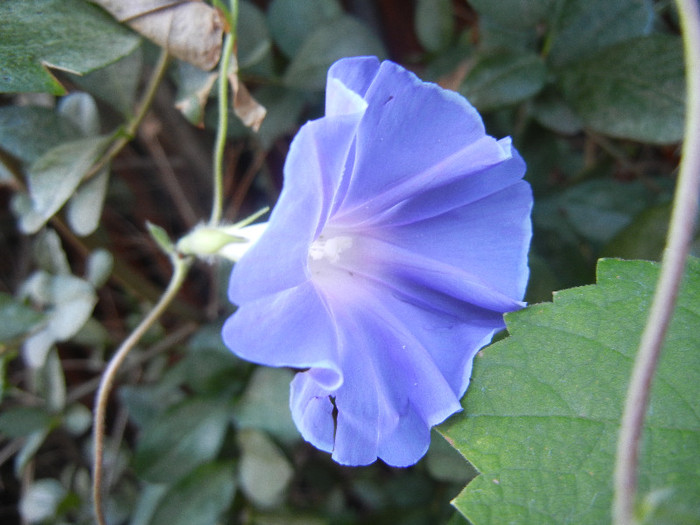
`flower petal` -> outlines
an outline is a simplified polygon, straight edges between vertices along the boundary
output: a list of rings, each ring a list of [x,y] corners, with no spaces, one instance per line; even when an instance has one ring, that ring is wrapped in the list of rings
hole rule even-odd
[[[242,358],[256,363],[279,367],[311,368],[315,370],[314,378],[322,387],[332,390],[337,388],[343,382],[343,372],[338,364],[336,327],[324,302],[311,282],[305,282],[298,286],[241,305],[234,315],[228,318],[223,327],[223,340],[232,351]]]
[[[347,88],[363,98],[371,84],[375,78],[380,67],[380,62],[376,57],[370,56],[352,57],[342,59],[335,62],[329,69],[327,76],[327,95],[334,89],[335,81],[339,82]]]
[[[371,223],[372,227],[398,226],[411,224],[426,219],[438,216],[454,209],[480,200],[522,180],[526,170],[524,161],[513,147],[510,138],[504,138],[498,142],[503,151],[508,153],[508,159],[485,169],[475,169],[471,158],[461,158],[462,165],[455,164],[453,169],[444,165],[442,175],[429,187],[416,191],[401,202],[374,218]]]
[[[334,444],[335,425],[333,417],[333,404],[330,399],[332,392],[322,388],[307,371],[303,373],[297,373],[291,383],[290,390],[290,407],[293,419],[303,438],[319,449],[328,452],[332,452]]]
[[[530,185],[522,181],[486,197],[438,216],[403,226],[373,229],[372,235],[405,250],[457,268],[468,269],[469,274],[478,275],[481,282],[501,293],[516,300],[523,298],[528,278],[527,256],[531,235],[530,213],[532,202]]]
[[[343,175],[348,156],[362,112],[311,121],[303,126],[291,144],[284,170],[285,182],[281,195],[270,217],[266,233],[254,244],[234,267],[229,287],[229,297],[233,303],[238,304],[257,299],[263,296],[296,286],[308,279],[308,273],[306,268],[309,246],[325,223],[338,186]]]
[[[368,285],[355,304],[348,304],[334,313],[339,329],[341,364],[345,381],[335,392],[310,386],[311,377],[296,378],[291,401],[295,419],[305,438],[321,448],[327,446],[328,422],[323,423],[323,417],[329,418],[327,403],[315,400],[332,395],[337,409],[337,425],[332,457],[340,464],[362,465],[374,462],[378,457],[395,466],[404,466],[415,463],[428,448],[430,428],[461,408],[457,394],[435,362],[433,356],[413,332],[415,323],[425,324],[426,314],[415,307],[400,320],[386,304],[393,300],[381,291]],[[440,346],[444,340],[439,332]],[[299,375],[309,376],[310,371]]]
[[[354,170],[346,198],[347,206],[353,208],[384,193],[417,174],[430,173],[432,168],[476,142],[482,141],[484,148],[489,141],[494,142],[492,150],[502,154],[494,139],[486,138],[482,121],[476,110],[462,97],[456,93],[442,89],[436,85],[422,82],[413,74],[390,62],[381,62],[377,73],[364,96],[369,105],[357,133],[357,151]],[[478,157],[471,155],[471,159],[478,163]]]

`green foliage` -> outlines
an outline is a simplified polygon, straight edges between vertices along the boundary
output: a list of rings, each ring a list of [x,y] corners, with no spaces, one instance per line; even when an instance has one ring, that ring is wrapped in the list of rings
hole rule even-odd
[[[419,40],[426,50],[434,52],[438,51],[447,47],[452,39],[454,23],[452,9],[450,0],[420,0],[417,2],[415,15],[416,21],[416,33]]]
[[[149,523],[153,525],[208,525],[215,522],[225,509],[231,504],[235,491],[235,481],[233,474],[232,465],[224,463],[202,463],[192,472],[166,491],[160,500]]]
[[[465,404],[468,415],[444,428],[466,458],[437,435],[424,461],[409,469],[339,467],[304,443],[289,415],[289,384],[293,370],[259,368],[235,358],[220,340],[221,322],[230,312],[225,291],[231,266],[198,265],[158,326],[152,327],[122,367],[107,415],[108,522],[141,525],[189,523],[320,524],[464,524],[468,521],[447,502],[469,483],[456,503],[475,523],[516,523],[606,523],[609,503],[612,448],[631,351],[655,271],[643,263],[602,262],[599,285],[557,293],[554,305],[540,305],[508,318],[514,336],[482,352]],[[6,206],[0,208],[0,413],[0,472],[14,520],[91,525],[89,414],[97,378],[111,354],[157,300],[170,275],[166,254],[207,214],[212,140],[217,122],[217,71],[204,71],[173,59],[144,124],[125,134],[143,101],[158,51],[86,0],[8,0],[0,3],[0,185]],[[241,124],[231,111],[225,162],[225,217],[230,223],[276,201],[290,139],[301,124],[322,114],[326,68],[338,57],[361,54],[387,56],[426,78],[465,94],[481,112],[490,135],[511,137],[526,161],[535,201],[528,301],[550,300],[552,290],[592,283],[599,256],[658,259],[663,249],[683,118],[683,67],[677,18],[669,3],[646,0],[499,0],[380,2],[240,0],[236,47],[239,80],[268,111],[258,134]],[[697,427],[681,440],[666,423],[685,422],[689,412],[667,390],[669,384],[686,393],[695,383],[692,363],[672,362],[684,331],[675,326],[656,389],[646,446],[640,511],[647,523],[698,523],[686,476],[697,464]],[[132,142],[113,159],[114,148],[127,139]],[[687,344],[698,344],[688,327]]]
[[[493,54],[484,55],[469,72],[461,86],[460,91],[477,109],[485,111],[526,100],[539,92],[545,84],[547,73],[544,63],[538,55],[531,53],[498,52]]]
[[[642,261],[603,260],[599,263],[597,285],[557,292],[552,303],[539,304],[506,316],[510,337],[485,349],[475,363],[472,382],[464,402],[465,413],[444,426],[441,432],[481,471],[454,503],[474,525],[485,523],[605,523],[610,519],[612,468],[620,417],[632,363],[658,274],[657,265]],[[696,328],[700,320],[700,260],[692,258],[652,391],[641,452],[640,490],[644,493],[667,490],[700,517],[700,480],[696,461],[700,448],[700,419],[694,407],[699,394],[695,374],[700,366]]]
[[[562,74],[561,87],[565,97],[582,119],[592,130],[612,136],[659,144],[678,142],[682,138],[684,114],[683,65],[680,39],[664,35],[654,35],[626,41],[604,49],[588,58],[568,67]]]
[[[3,22],[3,34],[0,44],[0,93],[15,92],[46,92],[56,94],[66,93],[64,87],[47,71],[46,66],[60,70],[82,74],[102,67],[130,53],[138,45],[139,37],[117,23],[97,7],[82,0],[24,0],[20,2],[7,1],[0,3],[0,18]]]
[[[309,34],[326,23],[342,15],[342,8],[336,0],[312,0],[301,3],[293,0],[274,0],[268,10],[268,22],[274,39],[282,52],[290,58],[296,55]]]
[[[134,458],[134,467],[141,477],[152,483],[163,483],[172,482],[181,478],[196,468],[200,464],[214,459],[221,446],[228,423],[228,407],[213,400],[201,398],[191,400],[186,400],[170,408],[146,425],[141,436]]]
[[[99,136],[91,137],[64,143],[48,151],[33,163],[28,172],[28,179],[30,202],[18,204],[16,209],[21,213],[20,227],[28,233],[35,233],[74,195],[84,176],[106,149],[109,143],[109,137]]]
[[[43,318],[42,314],[22,303],[17,301],[11,295],[4,293],[0,293],[0,316],[3,320],[3,324],[0,327],[0,343],[5,343],[23,334],[30,332]]]
[[[337,60],[346,56],[365,55],[374,55],[384,59],[386,55],[383,46],[367,27],[352,17],[342,16],[324,24],[315,31],[305,40],[292,60],[284,76],[285,85],[298,89],[313,90],[322,90],[325,86],[326,73],[330,65]]]

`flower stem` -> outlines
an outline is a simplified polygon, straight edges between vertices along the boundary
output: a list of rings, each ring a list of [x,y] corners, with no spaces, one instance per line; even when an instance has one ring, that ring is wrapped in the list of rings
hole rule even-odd
[[[102,170],[113,158],[117,156],[126,145],[134,138],[139,127],[151,106],[158,88],[166,72],[170,60],[170,56],[166,50],[162,49],[154,70],[150,78],[143,95],[137,106],[136,113],[130,120],[118,133],[118,137],[95,165],[90,170],[84,177],[84,180],[88,180]]]
[[[228,107],[228,71],[236,38],[236,29],[238,5],[237,0],[231,0],[231,26],[229,32],[224,39],[222,55],[219,65],[218,92],[218,123],[214,154],[213,185],[213,198],[211,216],[209,222],[209,226],[216,226],[221,221],[223,206],[223,169],[225,146],[227,137],[229,112]]]
[[[642,337],[629,384],[618,441],[614,479],[613,517],[615,525],[632,525],[636,523],[634,511],[637,485],[637,469],[640,441],[653,378],[666,332],[672,316],[693,234],[700,190],[700,10],[696,0],[676,0],[681,22],[685,53],[686,85],[686,110],[685,137],[671,220],[660,275],[647,322]]]
[[[94,512],[99,525],[105,525],[102,501],[102,487],[105,431],[105,418],[109,396],[115,380],[117,372],[131,350],[168,307],[181,287],[192,263],[192,258],[182,258],[174,253],[171,257],[173,265],[173,273],[169,285],[155,306],[123,343],[111,359],[101,379],[95,402],[93,425],[93,446],[94,458],[92,491]]]

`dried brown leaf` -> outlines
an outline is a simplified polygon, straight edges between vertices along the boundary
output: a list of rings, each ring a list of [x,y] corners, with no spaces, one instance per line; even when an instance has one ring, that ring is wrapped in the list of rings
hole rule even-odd
[[[118,20],[126,23],[133,29],[167,50],[172,55],[205,70],[212,69],[218,62],[221,52],[224,22],[218,11],[200,0],[92,0],[109,12]]]
[[[233,93],[233,110],[237,117],[247,126],[257,132],[259,129],[266,115],[266,109],[252,96],[243,83],[239,81],[236,55],[232,57],[232,63],[229,69],[228,77]]]

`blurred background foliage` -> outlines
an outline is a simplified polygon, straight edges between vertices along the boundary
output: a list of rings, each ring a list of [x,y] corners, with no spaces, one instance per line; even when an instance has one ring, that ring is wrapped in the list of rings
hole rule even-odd
[[[107,166],[98,163],[131,120],[159,51],[85,0],[27,0],[0,4],[0,127],[0,446],[0,522],[5,523],[92,523],[89,490],[91,408],[98,378],[107,358],[161,293],[170,275],[168,261],[147,234],[146,221],[160,225],[176,239],[209,214],[217,75],[173,59],[146,118],[130,144]],[[678,24],[672,1],[663,0],[304,0],[241,0],[238,27],[239,77],[268,112],[258,134],[247,129],[233,114],[226,154],[226,219],[234,221],[276,201],[290,139],[303,122],[321,115],[326,69],[339,57],[370,54],[400,62],[424,79],[461,92],[482,112],[490,135],[511,137],[528,164],[527,178],[536,193],[529,302],[549,301],[553,290],[594,282],[595,261],[602,256],[658,260],[663,246],[683,125],[683,65]],[[408,470],[385,467],[343,468],[303,442],[290,419],[287,401],[291,370],[261,369],[237,359],[220,343],[219,324],[233,311],[224,294],[230,266],[198,264],[178,299],[129,357],[110,405],[107,454],[109,523],[138,525],[386,523],[405,524],[466,523],[448,503],[476,473],[437,433],[426,459]],[[56,65],[49,76],[41,64]]]

